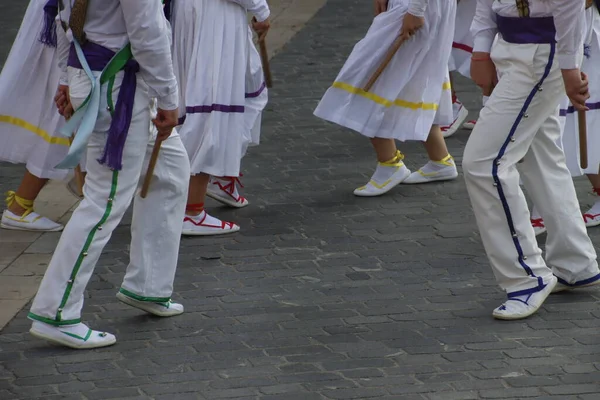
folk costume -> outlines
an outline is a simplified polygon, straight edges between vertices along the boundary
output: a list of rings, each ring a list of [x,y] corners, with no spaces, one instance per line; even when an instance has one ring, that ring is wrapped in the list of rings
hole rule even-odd
[[[175,110],[178,105],[178,89],[172,66],[169,28],[160,2],[101,0],[74,0],[73,4],[67,1],[61,15],[61,26],[66,29],[68,20],[74,40],[70,47],[64,29],[58,28],[59,48],[68,66],[63,73],[69,84],[71,102],[77,111],[61,132],[65,133],[77,127],[77,134],[66,158],[58,165],[62,168],[74,167],[83,153],[87,153],[87,173],[83,199],[66,226],[32,305],[29,317],[34,321],[30,331],[34,336],[74,348],[91,348],[111,345],[117,340],[112,334],[92,330],[81,322],[81,311],[85,289],[102,251],[130,204],[134,200],[130,262],[117,298],[124,303],[159,316],[171,316],[183,313],[183,305],[171,302],[185,205],[189,162],[181,140],[175,131],[163,142],[147,196],[141,199],[139,192],[158,131],[151,121],[156,115],[156,107],[165,110]]]
[[[579,139],[579,127],[577,113],[566,96],[561,104],[560,115],[562,130],[560,145],[565,152],[566,162],[572,177],[577,177],[586,174],[594,175],[599,173],[600,163],[600,131],[598,127],[600,123],[600,13],[597,5],[592,1],[588,0],[586,12],[586,31],[584,35],[584,57],[582,63],[581,70],[588,75],[589,83],[589,89],[591,97],[587,102],[590,111],[586,112],[588,139],[588,168],[584,170],[580,168]],[[587,228],[600,225],[600,199],[597,199],[592,207],[582,214]],[[537,235],[546,232],[546,227],[543,219],[534,206],[532,210],[531,222]],[[594,187],[593,192],[600,197],[600,187]]]
[[[584,3],[558,0],[535,0],[510,2],[494,0],[479,0],[472,29],[475,42],[474,51],[490,53],[500,79],[483,110],[466,146],[463,161],[465,180],[483,243],[498,283],[507,293],[509,299],[492,313],[497,319],[522,319],[536,312],[551,292],[598,283],[600,276],[594,248],[588,236],[580,213],[573,183],[562,151],[556,144],[560,137],[559,103],[565,94],[561,69],[577,69],[581,66],[583,41]],[[529,218],[527,203],[519,184],[520,176],[548,226],[545,262],[539,248]],[[497,32],[500,36],[492,47]]]
[[[389,0],[387,11],[376,16],[365,37],[357,43],[333,84],[327,91],[314,112],[315,116],[356,131],[368,138],[426,141],[433,125],[446,125],[452,122],[452,110],[449,78],[447,65],[450,53],[455,20],[456,2],[441,0]],[[413,175],[403,163],[404,156],[398,151],[395,157],[387,162],[379,163],[376,171],[369,183],[353,192],[358,196],[376,196],[387,192],[400,183],[420,183],[434,176],[445,179],[454,179],[457,175],[456,168],[451,157],[438,161],[439,171]],[[425,23],[415,34],[402,45],[370,91],[366,91],[362,88],[377,69],[400,32],[403,19],[407,13],[424,17]]]
[[[173,29],[173,52],[175,71],[180,87],[180,133],[190,159],[192,175],[206,174],[212,176],[207,194],[227,205],[239,208],[247,206],[249,201],[239,194],[240,160],[253,141],[251,128],[255,127],[267,95],[263,79],[257,84],[254,79],[258,74],[256,68],[249,72],[249,59],[255,57],[256,49],[249,38],[247,12],[253,14],[258,21],[265,21],[271,13],[265,0],[173,0],[169,13]],[[203,204],[188,204],[189,212],[184,219],[183,235],[215,235],[236,232],[241,228],[232,222],[225,222],[211,216],[205,211]]]
[[[54,23],[58,10],[57,0],[31,0],[13,46],[0,76],[0,144],[0,161],[23,164],[32,175],[41,179],[63,180],[67,177],[68,171],[54,168],[67,154],[70,139],[60,136],[56,131],[65,124],[63,117],[59,115],[53,100],[59,83],[60,75],[56,45],[55,27]],[[6,199],[9,207],[14,201],[27,211],[21,217],[7,210],[3,212],[0,227],[7,229],[41,231],[61,231],[63,226],[37,214],[33,208],[33,201],[21,198],[11,191]]]

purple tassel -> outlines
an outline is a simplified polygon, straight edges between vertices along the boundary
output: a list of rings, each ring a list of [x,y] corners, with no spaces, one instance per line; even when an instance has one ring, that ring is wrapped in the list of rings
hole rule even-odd
[[[58,0],[49,0],[44,7],[44,12],[45,16],[44,23],[44,27],[40,35],[40,42],[49,47],[55,48],[57,45],[56,22],[56,18],[58,14]]]
[[[139,70],[139,65],[135,60],[130,60],[126,65],[124,69],[124,75],[109,130],[106,144],[102,158],[97,161],[101,164],[105,164],[110,168],[114,170],[122,170],[122,161],[123,151],[130,126],[137,84],[136,79],[136,74]]]
[[[591,55],[591,46],[586,44],[584,44],[584,56],[589,59]]]

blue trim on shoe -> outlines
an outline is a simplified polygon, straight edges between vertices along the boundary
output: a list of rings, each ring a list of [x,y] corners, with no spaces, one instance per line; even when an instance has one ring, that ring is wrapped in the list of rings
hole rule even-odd
[[[548,62],[545,69],[543,76],[530,93],[510,130],[509,134],[493,162],[492,171],[492,176],[500,198],[507,220],[515,248],[518,254],[518,261],[521,266],[529,276],[536,277],[532,270],[525,262],[525,258],[515,227],[509,205],[507,200],[500,180],[498,174],[498,168],[501,159],[504,155],[521,121],[526,114],[528,108],[547,77],[550,73],[554,58],[556,45],[552,43]],[[542,290],[545,286],[541,278],[537,276],[538,280],[538,288],[512,293],[513,296],[524,295]]]
[[[573,283],[573,284],[569,283],[563,279],[555,275],[557,278],[559,283],[566,286],[571,287],[575,287],[584,286],[597,281],[600,280],[600,274],[597,274],[597,275],[590,278]]]
[[[521,290],[519,291],[507,293],[508,298],[511,299],[515,297],[518,297],[526,295],[531,295],[531,294],[539,292],[546,288],[547,284],[543,283],[543,281],[541,277],[537,277],[538,281],[538,286],[533,288]]]

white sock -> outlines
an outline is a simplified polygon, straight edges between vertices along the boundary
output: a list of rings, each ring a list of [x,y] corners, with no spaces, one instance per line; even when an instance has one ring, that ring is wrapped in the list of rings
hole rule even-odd
[[[200,215],[194,216],[186,215],[186,217],[190,218],[199,223],[201,222],[202,224],[207,225],[221,226],[222,222],[222,221],[216,218],[211,216],[204,210],[199,214]]]
[[[599,215],[600,213],[600,200],[599,198],[589,210],[587,213],[588,214],[595,215]]]
[[[433,161],[431,160],[420,169],[421,172],[425,174],[430,174],[439,172],[447,168],[455,168],[455,164],[453,158],[449,155],[443,159],[439,161]]]
[[[536,205],[533,205],[531,211],[531,219],[535,220],[536,219],[542,219],[542,218],[539,212],[535,206]]]
[[[485,106],[490,97],[488,96],[484,96],[486,95],[482,96],[482,104],[485,108]]]

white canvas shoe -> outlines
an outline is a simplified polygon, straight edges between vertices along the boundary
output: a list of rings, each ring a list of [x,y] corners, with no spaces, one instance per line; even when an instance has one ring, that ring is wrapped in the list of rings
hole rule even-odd
[[[449,126],[441,127],[442,133],[445,138],[449,137],[456,133],[458,129],[460,129],[463,123],[468,116],[468,110],[457,100],[453,105],[453,109],[454,119],[453,123]]]
[[[63,230],[64,226],[55,222],[32,211],[26,213],[22,216],[19,216],[7,210],[5,210],[0,221],[0,227],[4,229],[15,230],[41,232],[58,232]]]
[[[207,236],[228,234],[237,232],[241,229],[238,225],[231,222],[222,221],[207,214],[206,211],[202,211],[202,213],[197,216],[192,216],[186,215],[184,219],[182,234],[185,236]]]
[[[440,161],[429,161],[427,164],[417,171],[412,173],[402,184],[419,184],[440,181],[455,180],[458,176],[458,172],[456,166],[452,157],[449,155]]]
[[[537,312],[547,298],[552,292],[558,282],[556,277],[552,276],[544,288],[540,291],[532,293],[528,295],[510,298],[503,304],[493,311],[493,317],[502,320],[517,320],[526,318]]]
[[[354,195],[361,197],[374,197],[382,195],[388,192],[401,183],[410,176],[410,170],[403,164],[404,155],[398,150],[394,158],[384,163],[379,162],[377,168],[370,181],[364,186],[358,188],[354,191]]]
[[[540,235],[546,232],[547,230],[545,226],[544,222],[542,218],[533,218],[533,216],[530,220],[536,236]]]
[[[239,194],[238,186],[243,187],[239,178],[234,177],[222,178],[211,177],[207,191],[208,196],[222,203],[235,208],[242,208],[250,205],[247,199]]]
[[[126,304],[152,314],[161,317],[170,317],[179,315],[184,312],[184,308],[182,304],[172,302],[170,299],[166,301],[151,301],[154,299],[145,299],[135,295],[123,289],[121,289],[116,296],[118,300]]]
[[[554,289],[553,288],[552,294],[561,292],[588,288],[600,285],[600,273],[590,278],[581,280],[574,282],[576,283],[571,284],[560,278],[558,278],[558,282]]]
[[[76,349],[90,349],[110,346],[116,343],[116,337],[109,333],[96,331],[91,329],[82,323],[74,325],[62,326],[55,326],[38,321],[34,321],[30,330],[30,334],[35,337],[56,344]]]

